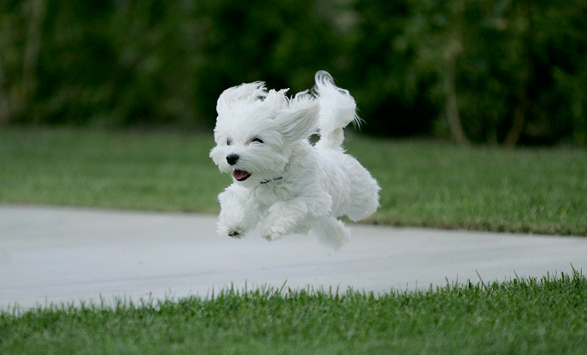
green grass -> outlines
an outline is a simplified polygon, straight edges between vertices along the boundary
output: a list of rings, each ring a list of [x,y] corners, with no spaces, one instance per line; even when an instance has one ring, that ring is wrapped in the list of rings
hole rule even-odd
[[[379,297],[350,290],[342,293],[306,290],[285,292],[270,288],[244,292],[227,290],[209,299],[195,298],[140,303],[120,302],[114,306],[97,305],[71,306],[64,305],[23,311],[14,310],[0,311],[0,354],[287,354],[430,354],[437,355],[478,354],[516,354],[521,355],[584,354],[587,347],[587,279],[576,270],[572,275],[562,275],[556,278],[516,279],[502,283],[449,285],[432,290],[413,292],[392,292]]]
[[[587,150],[578,148],[525,148],[509,149],[482,147],[461,147],[445,142],[390,140],[381,140],[349,135],[346,145],[349,153],[357,157],[377,178],[382,188],[380,209],[372,218],[374,222],[403,226],[416,226],[571,235],[587,235]],[[82,129],[29,129],[3,127],[0,131],[0,202],[86,206],[129,209],[215,213],[219,210],[216,195],[231,182],[227,175],[221,175],[207,155],[213,144],[212,133],[115,131]]]
[[[216,196],[230,181],[229,177],[221,175],[207,156],[214,142],[210,135],[172,132],[111,131],[78,129],[27,129],[3,128],[0,132],[0,165],[4,168],[0,178],[0,201],[19,203],[83,206],[160,211],[188,211],[210,213],[216,212],[218,208]]]
[[[575,148],[527,148],[507,149],[495,147],[462,147],[446,143],[398,141],[360,141],[349,143],[350,151],[356,151],[362,162],[369,167],[382,186],[381,203],[382,207],[374,218],[383,223],[404,226],[418,226],[516,232],[527,232],[568,235],[587,235],[587,150]]]

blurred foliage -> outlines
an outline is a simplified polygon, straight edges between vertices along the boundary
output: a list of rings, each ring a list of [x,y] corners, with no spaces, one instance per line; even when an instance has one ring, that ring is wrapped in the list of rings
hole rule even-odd
[[[340,86],[350,89],[358,103],[365,133],[396,136],[420,134],[451,135],[459,142],[513,145],[517,143],[554,143],[563,140],[587,144],[587,5],[586,1],[476,0],[287,0],[276,2],[261,0],[246,2],[235,0],[103,0],[73,1],[59,0],[5,0],[0,3],[0,124],[13,123],[125,126],[146,125],[173,125],[210,128],[215,120],[215,100],[225,87],[262,79],[271,87],[291,87],[292,93],[312,87],[313,73],[321,68],[331,72]]]

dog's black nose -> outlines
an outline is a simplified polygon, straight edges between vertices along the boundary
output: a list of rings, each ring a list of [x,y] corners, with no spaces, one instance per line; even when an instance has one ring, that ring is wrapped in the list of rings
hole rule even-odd
[[[227,161],[229,165],[234,165],[239,159],[240,158],[239,155],[235,154],[229,154],[226,158]]]

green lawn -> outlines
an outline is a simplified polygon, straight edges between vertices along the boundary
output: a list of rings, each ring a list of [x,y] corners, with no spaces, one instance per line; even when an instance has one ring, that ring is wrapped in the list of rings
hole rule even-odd
[[[6,168],[0,178],[0,201],[22,203],[81,206],[164,211],[183,211],[213,213],[218,209],[216,196],[231,179],[227,176],[221,176],[207,155],[214,141],[210,135],[167,132],[112,131],[77,129],[23,129],[5,128],[0,131],[0,165]]]
[[[349,153],[357,157],[377,178],[382,188],[380,209],[372,219],[379,223],[397,225],[558,234],[587,235],[587,150],[578,148],[524,148],[510,149],[479,147],[461,147],[445,142],[373,139],[350,134],[346,144]],[[169,132],[74,129],[30,129],[3,127],[0,131],[0,202],[85,206],[130,209],[214,213],[218,211],[217,194],[230,183],[230,177],[220,174],[207,155],[213,144],[212,133]]]
[[[450,285],[433,290],[417,292],[394,292],[377,297],[352,291],[337,293],[318,291],[293,291],[289,293],[273,289],[259,289],[247,292],[225,291],[210,299],[192,298],[135,304],[121,302],[115,308],[102,305],[62,306],[25,311],[0,311],[0,354],[142,354],[372,354],[408,354],[453,355],[512,354],[521,355],[584,354],[587,347],[587,279],[576,271],[571,275],[561,275],[557,278],[517,279],[503,283]]]

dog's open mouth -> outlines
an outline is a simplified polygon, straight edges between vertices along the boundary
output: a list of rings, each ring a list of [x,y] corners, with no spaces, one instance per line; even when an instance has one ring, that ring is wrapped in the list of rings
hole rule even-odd
[[[232,174],[234,178],[238,181],[244,181],[250,177],[252,175],[246,171],[235,169]]]

